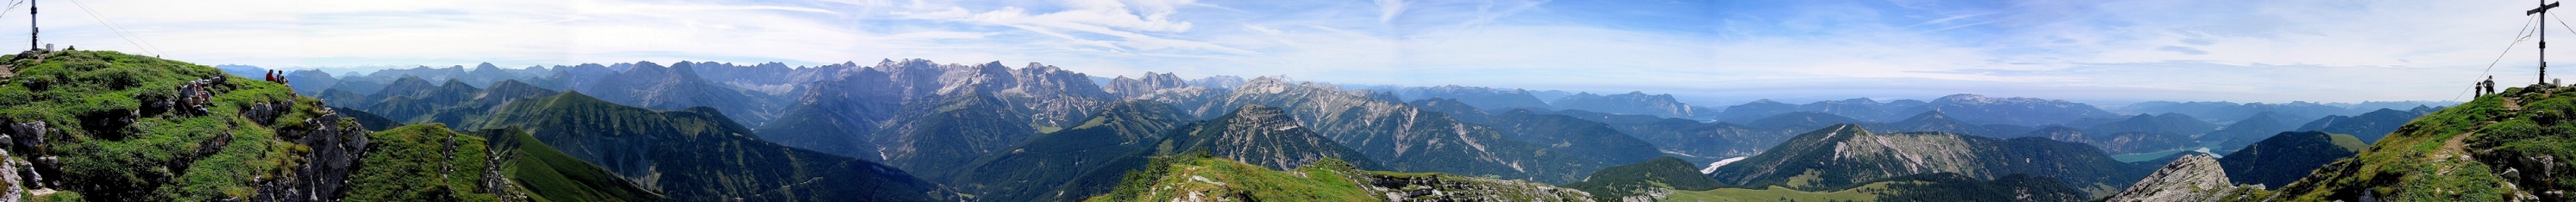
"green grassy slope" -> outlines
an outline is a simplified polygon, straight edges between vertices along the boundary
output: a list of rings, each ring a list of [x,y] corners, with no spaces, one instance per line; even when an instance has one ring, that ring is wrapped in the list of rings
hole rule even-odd
[[[1145,169],[1129,173],[1126,180],[1116,186],[1117,190],[1087,201],[1170,201],[1182,199],[1224,197],[1287,201],[1376,201],[1380,199],[1364,190],[1358,179],[1352,179],[1354,168],[1337,160],[1328,160],[1284,172],[1228,160],[1198,156],[1161,157]]]
[[[2503,93],[2483,97],[2415,119],[2375,142],[2370,148],[2351,158],[2339,160],[2313,171],[2311,175],[2281,189],[2272,199],[2310,201],[2371,199],[2393,201],[2502,201],[2507,200],[2568,201],[2576,198],[2563,194],[2576,188],[2576,180],[2565,180],[2565,176],[2576,176],[2576,169],[2567,169],[2562,159],[2576,156],[2576,120],[2576,96],[2563,88],[2533,86],[2508,89]]]
[[[1592,194],[1596,201],[1617,201],[1621,198],[1644,194],[1658,188],[1674,190],[1709,190],[1718,188],[1725,185],[1698,172],[1698,167],[1689,162],[1674,157],[1661,157],[1634,164],[1608,168],[1595,172],[1584,181],[1563,185],[1567,187],[1585,191]]]
[[[481,185],[488,158],[484,138],[455,133],[440,124],[420,124],[391,129],[370,135],[372,142],[358,170],[351,175],[352,188],[343,200],[358,201],[498,201],[492,192],[509,190],[491,190]]]
[[[663,196],[635,183],[619,177],[607,170],[566,155],[552,147],[544,144],[524,131],[516,128],[498,129],[489,129],[473,132],[477,136],[488,139],[494,153],[505,156],[507,160],[501,163],[502,172],[519,187],[525,189],[536,199],[550,201],[662,201]]]
[[[492,177],[483,138],[456,134],[438,123],[388,129],[392,121],[343,109],[325,108],[319,100],[295,96],[282,84],[220,75],[214,69],[187,63],[104,51],[60,51],[40,62],[7,56],[12,77],[0,78],[0,124],[0,134],[7,134],[9,161],[26,162],[57,159],[55,166],[18,166],[14,169],[33,169],[58,187],[21,182],[16,188],[58,190],[50,194],[33,196],[39,201],[201,201],[240,200],[257,201],[321,199],[363,201],[491,201],[526,192],[520,189],[482,184]],[[207,93],[211,101],[200,104],[184,99],[197,92]],[[202,92],[182,87],[199,81],[206,82]],[[387,129],[377,134],[365,129]]]
[[[23,161],[54,157],[60,163],[44,173],[47,180],[63,185],[48,188],[66,191],[57,193],[86,196],[90,200],[119,201],[197,201],[254,198],[261,190],[259,182],[329,175],[299,172],[297,168],[312,164],[307,155],[317,150],[297,142],[298,136],[312,131],[356,128],[356,124],[335,119],[306,122],[307,118],[326,117],[319,101],[295,96],[285,85],[228,76],[211,67],[170,60],[105,51],[59,51],[42,61],[11,57],[6,62],[15,76],[0,80],[0,121],[28,131],[7,132],[20,142],[43,142],[38,144],[11,144],[9,161]],[[212,100],[199,110],[184,102],[170,102],[183,95],[179,87],[196,80],[225,77],[206,86]]]

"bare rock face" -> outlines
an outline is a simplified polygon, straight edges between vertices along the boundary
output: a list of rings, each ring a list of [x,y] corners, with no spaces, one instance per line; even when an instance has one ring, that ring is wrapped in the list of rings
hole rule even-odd
[[[349,174],[354,171],[368,144],[368,131],[356,124],[343,121],[338,115],[325,110],[319,117],[304,120],[305,124],[313,127],[307,130],[279,130],[280,137],[310,147],[311,151],[302,153],[306,161],[296,168],[296,172],[280,178],[258,183],[258,201],[333,201],[344,196]],[[281,115],[287,107],[276,107],[274,111],[246,111],[245,113]]]
[[[258,102],[248,106],[250,108],[241,110],[243,116],[263,125],[274,125],[275,119],[287,113],[287,110],[292,109],[292,102]],[[336,115],[333,121],[336,122]]]
[[[1205,149],[1213,156],[1281,170],[1290,169],[1327,158],[1348,159],[1361,167],[1372,168],[1379,166],[1361,153],[1320,135],[1311,129],[1303,127],[1298,120],[1279,108],[1257,105],[1244,105],[1231,114],[1182,131],[1191,131],[1181,145],[1194,149]]]
[[[1112,80],[1103,90],[1120,98],[1134,98],[1152,94],[1156,91],[1189,87],[1188,82],[1170,73],[1164,73],[1146,72],[1143,76],[1132,78],[1121,76]]]
[[[2204,154],[2194,154],[2185,156],[2166,165],[2144,179],[2116,195],[2110,197],[2108,201],[2119,202],[2142,201],[2218,201],[2237,192],[2264,189],[2259,185],[2236,185],[2229,181],[2224,170],[2216,159]]]
[[[4,139],[14,146],[28,148],[33,148],[45,146],[44,138],[50,130],[44,121],[32,121],[34,122],[16,123],[5,123],[5,131],[0,131],[0,139]]]
[[[1588,201],[1592,200],[1591,194],[1580,190],[1558,187],[1540,183],[1515,180],[1505,180],[1445,175],[1373,175],[1368,175],[1370,190],[1381,193],[1390,201]]]
[[[0,186],[6,186],[4,190],[0,190],[0,202],[14,202],[23,201],[22,197],[27,191],[24,185],[33,185],[33,183],[27,183],[33,178],[23,178],[19,175],[10,174],[24,167],[14,163],[0,162],[0,171],[6,171],[9,173],[0,173]],[[0,151],[0,157],[11,156],[5,151]]]
[[[487,159],[483,159],[485,162],[480,183],[484,189],[495,194],[500,201],[533,201],[528,193],[520,192],[517,190],[526,190],[521,188],[504,174],[507,169],[502,166],[508,165],[509,160],[518,158],[519,153],[506,151],[497,147],[487,147],[486,153]]]

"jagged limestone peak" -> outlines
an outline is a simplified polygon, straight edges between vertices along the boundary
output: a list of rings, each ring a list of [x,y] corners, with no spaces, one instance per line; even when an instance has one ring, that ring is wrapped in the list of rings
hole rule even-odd
[[[2111,197],[2108,201],[2120,202],[2137,201],[2214,201],[2225,197],[2230,192],[2243,191],[2248,188],[2260,190],[2262,186],[2240,186],[2229,181],[2224,170],[2216,159],[2206,154],[2190,154],[2165,165],[2129,188]]]
[[[1282,131],[1299,127],[1300,123],[1286,113],[1283,109],[1254,104],[1249,104],[1238,108],[1232,117],[1230,129],[1237,131],[1257,130],[1276,131]]]

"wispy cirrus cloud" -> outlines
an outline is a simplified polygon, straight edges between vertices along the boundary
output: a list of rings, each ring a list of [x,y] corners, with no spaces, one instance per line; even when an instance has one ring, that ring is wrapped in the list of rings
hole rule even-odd
[[[1159,1],[1077,0],[1060,2],[1061,10],[1049,12],[1039,12],[1015,6],[1007,6],[979,12],[960,7],[954,7],[924,12],[898,12],[905,17],[920,19],[962,22],[1009,27],[1073,42],[1075,44],[1100,48],[1112,53],[1126,53],[1172,49],[1191,51],[1210,51],[1235,54],[1253,54],[1251,51],[1205,42],[1169,38],[1156,35],[1191,31],[1193,23],[1173,19],[1171,16],[1177,12],[1176,7],[1195,4],[1190,0]]]

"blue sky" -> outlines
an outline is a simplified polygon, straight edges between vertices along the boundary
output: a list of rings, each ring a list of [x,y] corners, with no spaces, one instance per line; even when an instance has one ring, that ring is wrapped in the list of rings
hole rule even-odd
[[[1578,91],[1670,93],[1706,105],[1729,105],[1760,98],[1807,100],[1859,97],[1924,99],[1957,93],[2099,101],[2171,100],[2261,102],[2455,99],[2482,75],[2496,75],[2504,85],[2529,84],[2536,63],[2529,41],[2515,47],[2492,70],[2486,69],[2532,19],[2520,12],[2535,5],[2531,1],[2309,0],[2249,1],[2192,0],[2023,1],[1832,0],[1794,1],[1402,1],[1193,1],[1189,0],[945,1],[867,0],[779,1],[685,1],[571,0],[565,1],[43,0],[49,42],[82,47],[154,54],[198,63],[303,68],[469,65],[480,61],[512,66],[683,60],[810,65],[895,58],[922,58],[947,63],[1040,62],[1104,77],[1170,71],[1188,78],[1215,75],[1286,75],[1300,80],[1363,84],[1484,86]],[[2576,40],[2576,34],[2551,18],[2550,32]],[[24,22],[25,8],[13,8],[0,22]],[[0,33],[25,33],[24,26],[0,26]],[[133,37],[114,34],[107,21]]]

